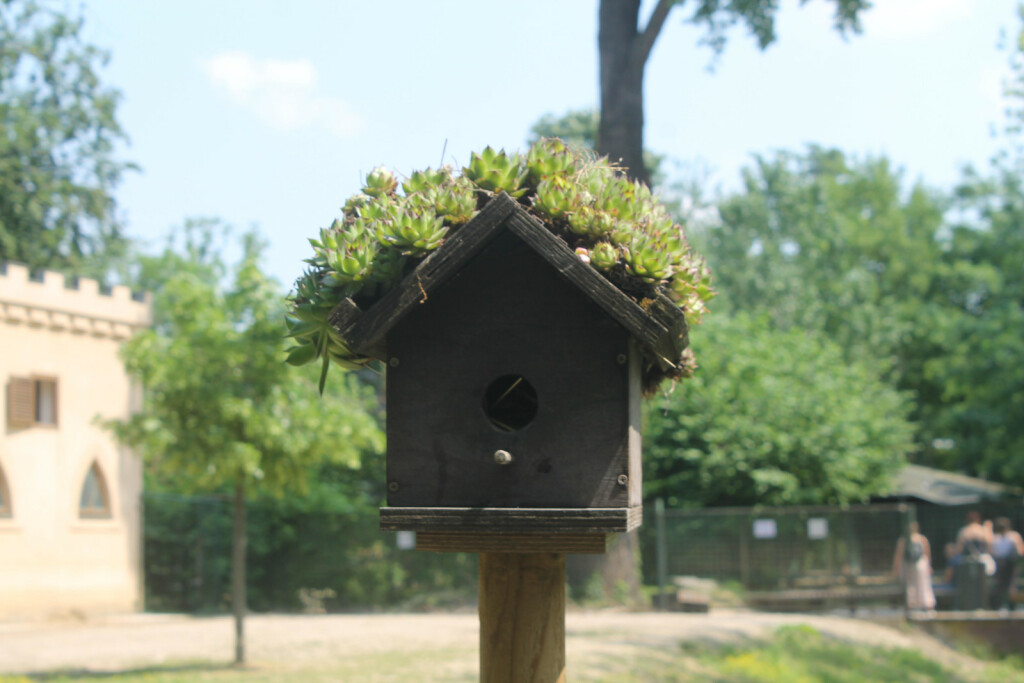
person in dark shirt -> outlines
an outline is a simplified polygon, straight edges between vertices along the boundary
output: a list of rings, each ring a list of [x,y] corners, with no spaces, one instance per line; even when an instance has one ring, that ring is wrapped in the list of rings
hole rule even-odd
[[[992,543],[992,555],[995,560],[996,566],[993,589],[991,597],[991,605],[993,609],[1012,608],[1012,599],[1015,592],[1020,560],[1024,553],[1024,541],[1019,533],[1012,529],[1009,519],[1005,517],[995,519]]]

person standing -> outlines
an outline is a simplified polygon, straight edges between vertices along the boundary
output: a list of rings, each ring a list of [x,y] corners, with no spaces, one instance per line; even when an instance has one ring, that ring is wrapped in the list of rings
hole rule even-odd
[[[934,609],[936,602],[932,584],[932,573],[930,545],[926,537],[920,533],[918,522],[910,522],[907,528],[907,533],[899,539],[895,551],[893,569],[894,574],[902,580],[906,589],[906,606],[909,611],[929,611]]]
[[[958,532],[956,551],[957,555],[975,557],[990,553],[992,538],[992,524],[990,520],[982,524],[980,512],[973,510],[967,513],[965,526]]]
[[[979,511],[972,510],[967,513],[965,526],[958,533],[956,545],[956,554],[960,557],[954,573],[955,589],[953,607],[958,610],[976,610],[988,608],[989,576],[994,573],[995,565],[991,555],[992,535],[992,522],[989,520],[983,523]]]
[[[994,586],[991,598],[991,605],[993,609],[1012,608],[1012,598],[1015,592],[1020,559],[1024,554],[1024,540],[1018,532],[1012,529],[1009,519],[1005,517],[995,519],[992,546],[992,554],[996,563],[996,569],[994,577]]]

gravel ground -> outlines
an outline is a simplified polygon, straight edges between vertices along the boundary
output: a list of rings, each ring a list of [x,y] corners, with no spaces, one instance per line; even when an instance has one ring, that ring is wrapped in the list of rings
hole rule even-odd
[[[83,672],[112,672],[193,662],[228,663],[233,655],[233,623],[229,617],[192,617],[180,615],[136,614],[97,618],[83,622],[0,622],[0,674],[36,673],[69,670]],[[918,649],[946,665],[969,666],[971,660],[923,633],[900,627],[896,615],[889,615],[884,621],[840,616],[755,613],[738,610],[715,610],[711,614],[639,613],[616,611],[571,611],[567,616],[567,658],[569,667],[609,657],[632,659],[675,647],[680,641],[733,640],[763,636],[783,624],[806,624],[835,637],[852,642]],[[478,624],[475,613],[439,614],[301,615],[253,615],[246,619],[247,659],[256,666],[330,665],[333,661],[356,657],[400,657],[426,653],[448,653],[449,665],[460,671],[473,671],[476,667]]]

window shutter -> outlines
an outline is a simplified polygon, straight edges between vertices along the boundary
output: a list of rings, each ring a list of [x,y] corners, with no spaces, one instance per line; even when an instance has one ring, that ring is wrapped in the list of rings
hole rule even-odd
[[[35,421],[36,410],[35,381],[31,379],[11,376],[8,386],[8,420],[10,424],[15,426],[26,425],[32,425]]]

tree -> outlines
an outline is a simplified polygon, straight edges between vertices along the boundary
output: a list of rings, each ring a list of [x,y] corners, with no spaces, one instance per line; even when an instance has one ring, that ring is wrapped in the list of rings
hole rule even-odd
[[[745,190],[719,202],[719,219],[695,239],[716,277],[718,312],[743,311],[766,315],[772,328],[814,330],[838,344],[849,362],[874,362],[877,374],[895,388],[912,394],[918,462],[1015,483],[1024,482],[1024,458],[1017,458],[1024,436],[1016,416],[1024,407],[1019,387],[1024,385],[1024,285],[1019,266],[1024,257],[1020,235],[1024,212],[1024,191],[1016,171],[1005,167],[988,178],[969,171],[953,198],[917,184],[907,190],[887,159],[849,160],[839,151],[813,147],[803,154],[785,153],[758,159],[755,168],[744,171]]]
[[[102,279],[113,260],[124,254],[125,242],[115,211],[114,189],[130,165],[115,158],[115,145],[128,139],[114,116],[120,93],[102,84],[97,71],[107,62],[107,54],[82,41],[82,21],[42,7],[32,0],[0,0],[0,122],[4,131],[0,138],[0,260],[19,260],[34,268],[53,268]]]
[[[784,152],[757,159],[754,167],[744,170],[744,190],[719,202],[719,220],[706,226],[696,239],[715,274],[719,309],[764,314],[773,330],[815,330],[840,346],[849,361],[874,363],[876,373],[898,390],[912,392],[914,399],[912,418],[918,425],[919,453],[927,458],[932,441],[946,436],[935,420],[943,405],[944,386],[926,369],[929,362],[944,355],[952,316],[960,315],[950,307],[949,274],[953,266],[942,238],[949,199],[919,184],[906,191],[899,174],[886,158],[850,160],[841,151],[811,146],[805,153]]]
[[[1024,255],[1024,191],[1019,168],[1014,164],[997,166],[990,178],[968,173],[957,191],[960,218],[952,227],[952,236],[946,257],[948,274],[943,284],[951,311],[942,317],[944,331],[942,352],[930,359],[924,369],[932,381],[942,387],[942,410],[934,412],[935,430],[945,447],[935,454],[947,466],[1017,485],[1024,485],[1024,392]]]
[[[819,333],[795,329],[788,331],[773,330],[766,316],[738,315],[732,318],[715,316],[707,322],[698,341],[702,367],[695,377],[660,398],[649,401],[645,415],[645,498],[664,497],[671,506],[773,505],[796,504],[846,504],[865,501],[870,495],[884,492],[894,472],[901,467],[912,448],[912,426],[906,417],[910,407],[904,397],[876,377],[871,367],[844,360],[842,349]]]
[[[643,79],[645,67],[655,43],[672,9],[686,5],[686,0],[659,0],[641,29],[640,18],[641,0],[600,0],[598,41],[600,82],[600,120],[597,142],[597,152],[625,165],[631,177],[649,183],[649,173],[644,164],[643,149]],[[774,18],[779,6],[777,0],[695,0],[691,22],[707,27],[704,42],[718,54],[725,46],[727,29],[742,20],[752,33],[760,48],[764,49],[775,40]],[[832,0],[835,5],[835,27],[842,34],[860,30],[859,15],[870,6],[869,0]]]
[[[128,371],[142,381],[147,393],[142,410],[127,421],[111,425],[122,442],[139,449],[151,466],[175,476],[180,486],[231,490],[234,512],[232,555],[232,603],[236,627],[235,663],[244,662],[245,565],[246,535],[245,502],[251,488],[257,487],[276,495],[290,489],[304,490],[313,463],[331,461],[357,468],[362,454],[383,450],[383,437],[373,413],[374,395],[352,375],[334,383],[322,400],[317,397],[315,377],[289,368],[284,362],[283,292],[261,272],[258,263],[262,245],[254,234],[245,235],[243,256],[228,286],[222,285],[222,262],[209,252],[210,223],[193,223],[185,232],[185,257],[170,250],[161,258],[144,264],[143,271],[156,279],[161,273],[171,275],[156,291],[157,326],[127,342],[123,353]]]

